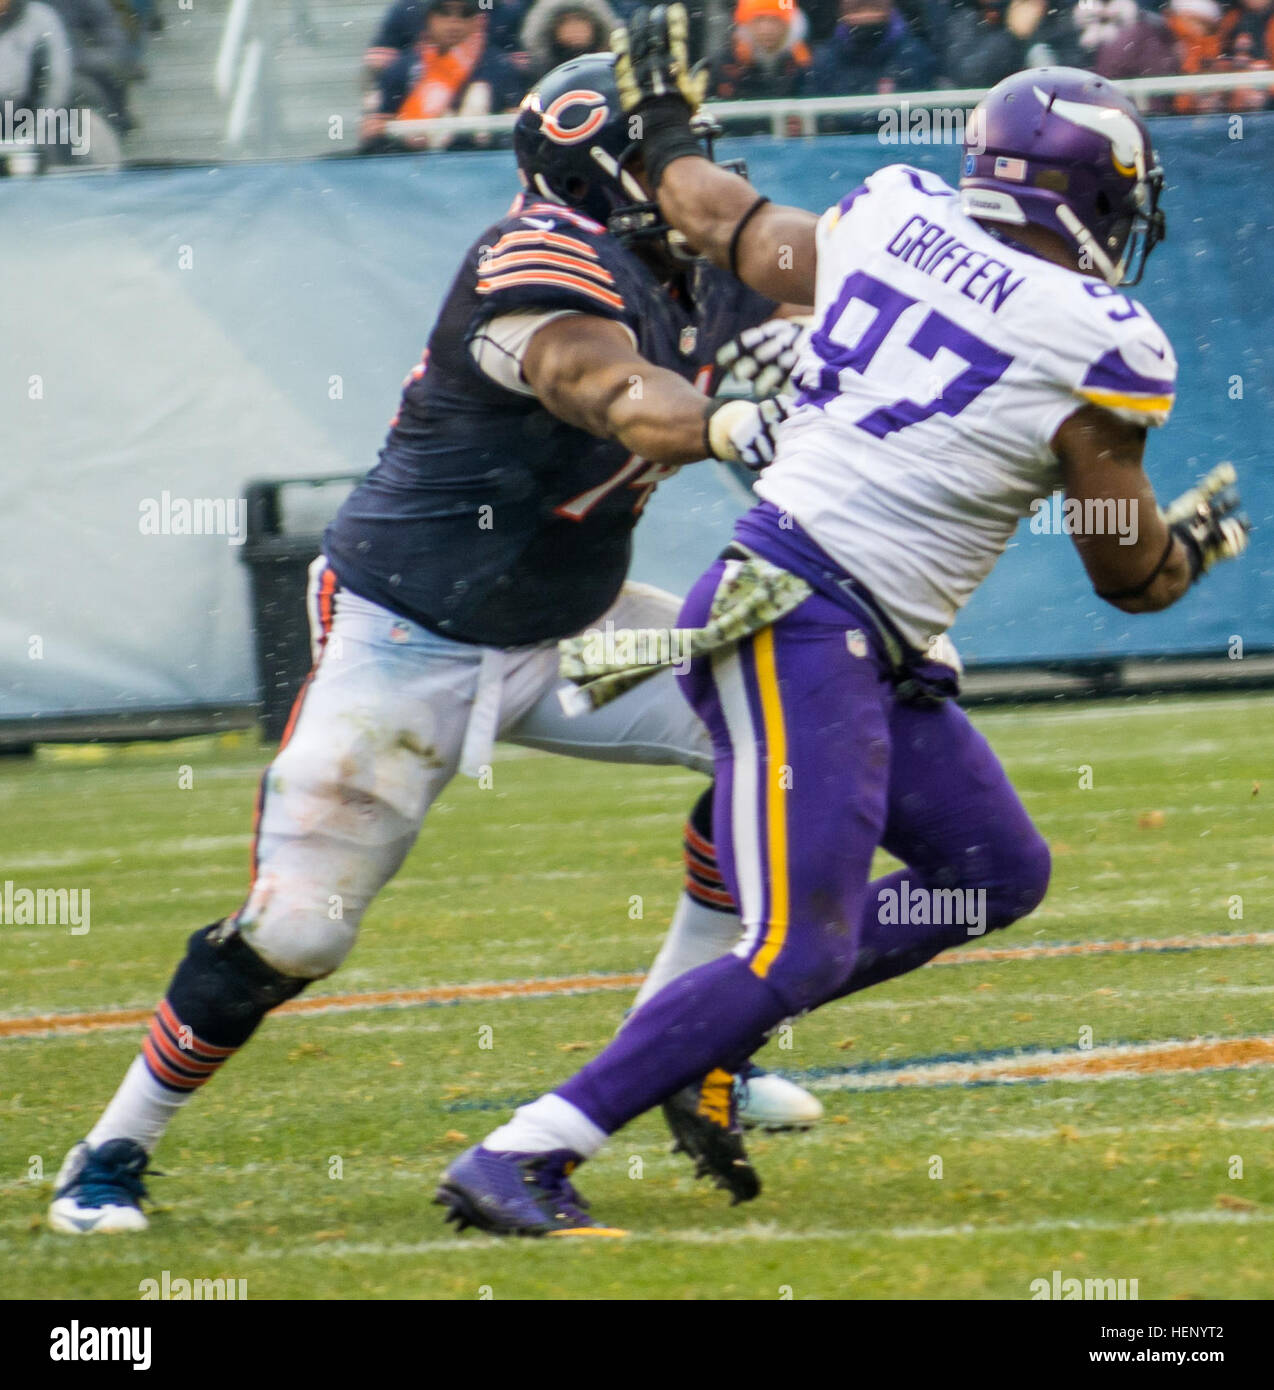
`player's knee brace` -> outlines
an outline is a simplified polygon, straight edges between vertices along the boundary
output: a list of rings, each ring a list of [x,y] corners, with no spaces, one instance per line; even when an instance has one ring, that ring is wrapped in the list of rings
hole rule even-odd
[[[267,1012],[300,993],[309,981],[282,974],[260,958],[229,922],[220,922],[196,931],[188,940],[187,951],[172,980],[166,997],[175,1017],[199,1039],[216,1048],[237,1048],[250,1037]]]

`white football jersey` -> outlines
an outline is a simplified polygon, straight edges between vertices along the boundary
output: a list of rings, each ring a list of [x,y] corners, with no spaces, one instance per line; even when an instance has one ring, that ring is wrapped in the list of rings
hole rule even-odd
[[[1177,363],[1166,336],[1145,309],[1101,280],[1055,265],[996,239],[962,211],[958,192],[932,174],[898,164],[878,171],[818,221],[815,327],[795,371],[799,408],[781,428],[776,459],[756,483],[756,493],[793,517],[820,547],[869,591],[918,650],[944,631],[992,567],[1035,499],[1046,499],[1060,484],[1060,467],[1050,445],[1060,425],[1087,401],[1147,426],[1163,424],[1173,403]]]

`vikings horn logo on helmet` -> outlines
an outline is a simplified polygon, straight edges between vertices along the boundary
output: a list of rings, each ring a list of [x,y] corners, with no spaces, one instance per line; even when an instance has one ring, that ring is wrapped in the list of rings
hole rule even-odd
[[[604,96],[596,91],[585,89],[575,89],[560,95],[543,111],[541,129],[555,143],[566,145],[578,144],[587,140],[604,126],[609,117],[609,108]],[[574,106],[582,106],[589,109],[589,114],[577,125],[568,128],[562,122],[566,113]]]
[[[1103,136],[1110,141],[1113,162],[1120,173],[1132,178],[1145,170],[1145,143],[1136,122],[1126,113],[1116,108],[1062,99],[1035,86],[1033,92],[1042,105],[1064,119]]]

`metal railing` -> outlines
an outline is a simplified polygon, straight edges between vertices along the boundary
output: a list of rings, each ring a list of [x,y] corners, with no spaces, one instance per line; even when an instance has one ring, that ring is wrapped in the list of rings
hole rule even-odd
[[[791,125],[799,125],[799,135],[815,135],[819,118],[843,116],[858,117],[879,113],[938,108],[971,109],[985,94],[987,88],[961,88],[902,93],[706,103],[704,109],[727,126],[733,120],[769,120],[772,134],[779,138],[788,137]],[[1247,89],[1274,91],[1274,70],[1167,77],[1154,77],[1123,80],[1115,83],[1145,110],[1154,99]],[[446,116],[427,120],[392,121],[385,130],[392,137],[492,134],[511,132],[517,113],[477,117]]]
[[[255,31],[254,0],[232,0],[223,29],[214,71],[214,86],[221,101],[229,103],[223,140],[228,148],[236,149],[243,144],[257,106],[266,49],[263,39]]]

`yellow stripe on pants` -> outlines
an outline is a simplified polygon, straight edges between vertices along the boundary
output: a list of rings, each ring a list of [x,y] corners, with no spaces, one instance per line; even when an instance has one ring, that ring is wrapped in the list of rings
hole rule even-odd
[[[789,914],[786,788],[784,775],[787,763],[786,734],[776,664],[773,627],[767,627],[755,636],[753,646],[763,719],[766,769],[762,781],[762,796],[765,806],[768,846],[767,856],[770,897],[764,936],[750,967],[758,977],[764,978],[785,943]]]

